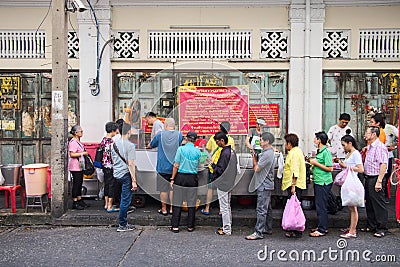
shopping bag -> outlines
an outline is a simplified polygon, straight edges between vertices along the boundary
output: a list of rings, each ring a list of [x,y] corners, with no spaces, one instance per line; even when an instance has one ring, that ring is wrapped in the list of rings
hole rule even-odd
[[[300,231],[304,231],[305,227],[306,219],[302,210],[300,201],[297,198],[295,194],[294,193],[288,201],[287,202],[284,211],[282,219],[282,228],[285,230]]]
[[[338,173],[335,178],[333,182],[334,184],[338,186],[342,186],[346,179],[349,169],[349,167],[347,167],[347,168]]]
[[[357,175],[357,173],[352,170],[349,170],[346,179],[341,188],[341,192],[342,206],[353,206],[364,207],[365,203],[364,202],[364,195],[365,193],[364,188],[360,180]]]

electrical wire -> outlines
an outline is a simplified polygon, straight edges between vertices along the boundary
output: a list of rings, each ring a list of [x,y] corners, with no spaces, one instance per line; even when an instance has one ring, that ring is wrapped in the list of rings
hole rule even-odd
[[[91,93],[94,97],[95,96],[99,95],[100,91],[99,81],[100,67],[100,57],[99,59],[100,51],[99,43],[100,33],[99,26],[96,14],[94,9],[90,2],[90,0],[87,0],[87,2],[89,6],[95,20],[96,32],[97,32],[96,37],[97,41],[96,45],[97,51],[96,58],[97,56],[96,73],[96,80],[95,89],[91,89]]]
[[[52,0],[50,0],[49,6],[47,12],[39,25],[35,32],[35,37],[36,39],[36,35],[38,31],[46,19],[50,11],[52,4]]]

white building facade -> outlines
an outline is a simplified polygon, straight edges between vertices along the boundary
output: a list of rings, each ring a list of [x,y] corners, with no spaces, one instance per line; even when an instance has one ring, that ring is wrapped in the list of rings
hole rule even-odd
[[[350,125],[360,140],[372,105],[386,113],[388,121],[397,125],[397,114],[400,64],[400,27],[398,16],[400,9],[400,1],[358,0],[325,0],[193,1],[100,0],[84,2],[88,9],[84,12],[69,13],[68,42],[70,125],[78,123],[85,129],[84,142],[99,142],[104,132],[104,123],[124,117],[140,127],[140,118],[148,111],[153,111],[161,116],[176,116],[176,87],[180,85],[235,85],[246,84],[250,86],[250,103],[279,103],[279,127],[268,128],[277,138],[277,146],[283,147],[283,135],[291,131],[299,135],[303,151],[307,153],[312,151],[314,133],[321,130],[327,131],[337,120],[340,113],[347,112],[353,116]],[[0,156],[2,163],[21,162],[25,164],[33,162],[49,162],[51,126],[48,111],[51,100],[52,34],[51,13],[46,17],[50,1],[28,1],[16,0],[0,2],[0,16],[2,20],[0,27],[0,72],[4,82],[11,77],[20,76],[19,106],[2,105],[1,115],[2,127],[2,147]],[[13,98],[2,89],[5,103]],[[238,143],[244,143],[244,137],[236,137]],[[69,1],[66,8],[71,8]]]

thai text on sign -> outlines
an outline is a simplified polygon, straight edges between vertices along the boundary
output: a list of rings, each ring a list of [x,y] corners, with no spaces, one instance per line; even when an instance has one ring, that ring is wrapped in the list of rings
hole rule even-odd
[[[180,128],[183,133],[190,131],[194,131],[199,135],[212,135],[219,131],[219,124],[223,121],[229,121],[231,125],[230,134],[237,135],[245,135],[248,131],[248,93],[249,89],[247,85],[239,86],[181,86],[178,88],[179,106],[179,122]]]
[[[279,109],[279,104],[250,104],[249,109],[249,123],[250,127],[256,127],[256,119],[260,117],[264,118],[267,127],[279,127],[280,114]]]

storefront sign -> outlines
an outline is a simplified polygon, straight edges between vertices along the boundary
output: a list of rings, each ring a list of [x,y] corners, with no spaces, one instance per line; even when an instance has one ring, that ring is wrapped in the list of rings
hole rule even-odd
[[[10,110],[14,109],[19,110],[21,105],[20,106],[21,96],[21,77],[17,76],[1,76],[0,79],[0,96],[1,108],[4,110]]]
[[[1,120],[1,129],[3,130],[14,131],[15,129],[15,120]]]
[[[250,104],[249,111],[249,123],[250,127],[256,127],[256,119],[260,117],[264,118],[267,127],[279,127],[280,112],[279,111],[279,104]]]
[[[248,93],[249,89],[247,85],[239,86],[181,86],[178,88],[179,104],[179,121],[180,129],[184,134],[190,131],[194,131],[199,135],[212,135],[219,131],[219,124],[223,121],[229,121],[231,125],[230,134],[237,135],[245,135],[248,131]]]
[[[141,118],[141,127],[142,125],[141,129],[145,132],[143,133],[151,133],[152,129],[152,125],[148,125],[146,121],[144,116],[142,117]],[[161,117],[157,117],[160,121],[164,123],[164,122],[166,118]]]

